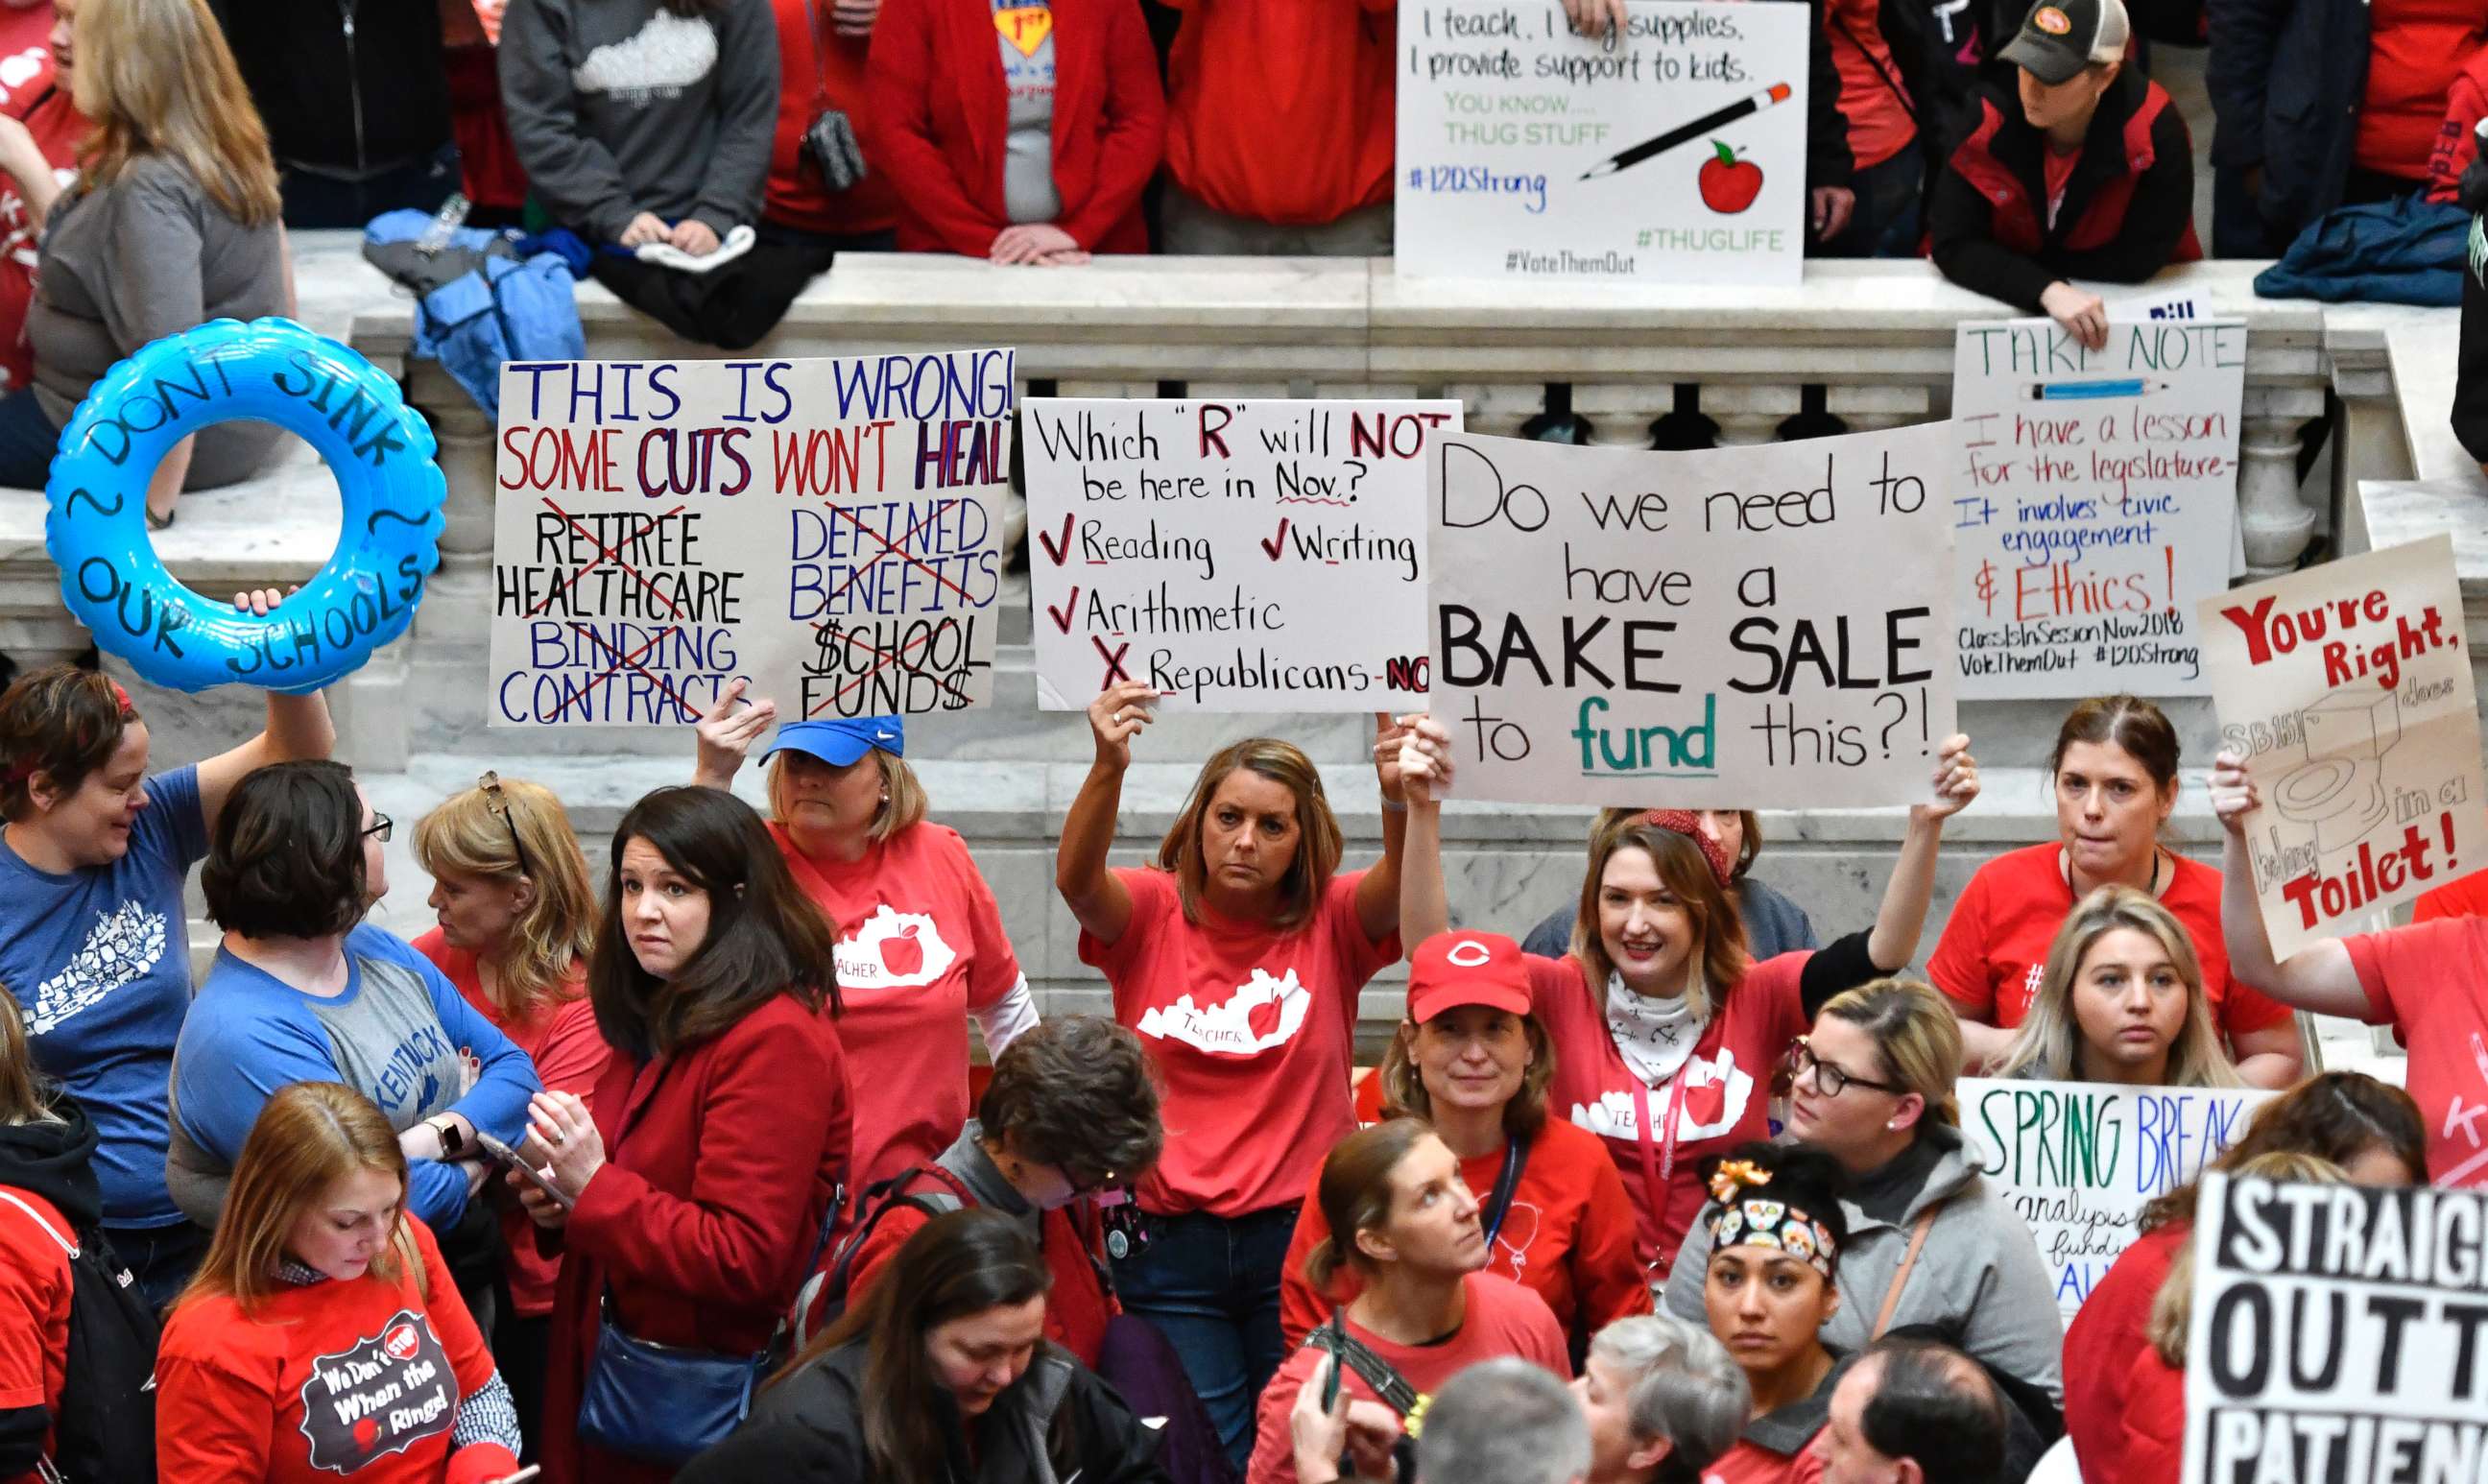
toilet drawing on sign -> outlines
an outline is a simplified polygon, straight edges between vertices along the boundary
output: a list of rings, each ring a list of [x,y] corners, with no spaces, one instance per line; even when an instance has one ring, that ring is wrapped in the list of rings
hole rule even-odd
[[[2346,691],[2333,694],[2300,713],[2302,745],[2308,759],[2280,778],[2274,791],[2274,805],[2281,816],[2313,828],[2318,853],[2328,856],[2350,846],[2388,819],[2390,805],[2381,767],[2384,756],[2402,738],[2398,696],[2390,690],[2361,694]]]

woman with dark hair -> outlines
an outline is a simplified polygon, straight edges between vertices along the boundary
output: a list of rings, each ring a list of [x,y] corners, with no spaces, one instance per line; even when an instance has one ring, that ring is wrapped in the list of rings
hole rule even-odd
[[[515,1141],[523,1129],[527,1100],[541,1086],[527,1057],[407,942],[362,919],[387,889],[383,846],[394,822],[376,812],[345,764],[323,760],[277,763],[243,778],[218,818],[201,881],[209,914],[226,932],[181,1034],[170,1075],[172,1135],[166,1173],[174,1197],[194,1222],[214,1228],[241,1149],[269,1098],[301,1081],[341,1081],[372,1100],[395,1130],[410,1163],[406,1208],[438,1231],[457,1226],[486,1174],[476,1134]]]
[[[1581,889],[1573,952],[1561,959],[1527,956],[1533,1007],[1546,1024],[1555,1054],[1554,1105],[1576,1125],[1602,1138],[1637,1213],[1637,1253],[1654,1283],[1663,1283],[1702,1203],[1701,1156],[1766,1131],[1769,1079],[1815,1012],[1839,992],[1894,971],[1913,955],[1928,905],[1944,822],[1977,797],[1980,783],[1966,737],[1955,735],[1937,747],[1927,801],[1914,806],[1872,930],[1848,934],[1822,950],[1753,960],[1729,885],[1733,866],[1721,844],[1689,810],[1628,814],[1592,842]],[[1441,856],[1441,806],[1434,793],[1454,778],[1451,733],[1433,717],[1416,717],[1409,725],[1400,768],[1411,804],[1401,919],[1411,933],[1432,933],[1450,922]]]
[[[1962,1021],[1965,1071],[2003,1060],[2041,983],[2059,929],[2080,901],[2105,885],[2128,885],[2159,900],[2189,933],[2216,1027],[2245,1082],[2261,1087],[2284,1087],[2298,1077],[2304,1054],[2289,1008],[2232,979],[2221,927],[2219,873],[2161,844],[2160,835],[2179,798],[2180,743],[2172,723],[2151,700],[2121,695],[2084,699],[2065,716],[2049,760],[2060,839],[2006,852],[1979,867],[1957,899],[1927,967],[1929,980],[1951,1000]]]
[[[618,1398],[617,1349],[634,1341],[747,1362],[761,1354],[818,1250],[850,1162],[847,1068],[834,1022],[838,1007],[830,927],[794,882],[757,813],[726,792],[693,786],[657,789],[631,808],[614,831],[606,906],[588,968],[589,996],[613,1055],[586,1099],[555,1092],[534,1099],[524,1158],[547,1173],[558,1198],[511,1173],[530,1216],[565,1253],[556,1292],[540,1457],[551,1484],[656,1484],[721,1433],[722,1420],[675,1405],[646,1416],[636,1442],[590,1427],[581,1397]]]
[[[1428,937],[1411,955],[1407,1011],[1376,1078],[1384,1088],[1383,1117],[1423,1119],[1460,1159],[1463,1182],[1485,1203],[1482,1217],[1491,1253],[1488,1270],[1537,1291],[1566,1328],[1575,1356],[1587,1347],[1592,1333],[1614,1320],[1650,1312],[1653,1300],[1634,1250],[1634,1217],[1621,1179],[1595,1134],[1545,1115],[1554,1061],[1544,1027],[1531,1009],[1529,976],[1518,945],[1499,934],[1456,930]],[[1332,1235],[1318,1199],[1311,1193],[1296,1225],[1282,1291],[1283,1323],[1288,1344],[1295,1345],[1358,1290],[1355,1270],[1340,1270],[1327,1291],[1316,1289],[1302,1270],[1315,1248]]]
[[[778,24],[769,0],[511,0],[502,21],[498,74],[512,139],[534,193],[556,221],[583,240],[590,257],[585,271],[623,300],[687,339],[730,350],[748,348],[775,328],[792,300],[832,257],[820,240],[760,219],[778,119],[780,83]]]
[[[323,697],[268,695],[266,730],[230,752],[149,778],[150,733],[126,691],[99,672],[60,664],[22,674],[0,697],[0,975],[20,1007],[37,1065],[86,1109],[97,1132],[96,1165],[105,1225],[117,1255],[130,1266],[151,1307],[169,1305],[206,1247],[206,1234],[184,1217],[165,1187],[169,1066],[192,995],[184,883],[240,779],[270,762],[327,755],[335,734]],[[265,614],[282,595],[267,590],[240,595],[239,606]]]
[[[1702,833],[1714,841],[1732,863],[1728,890],[1746,931],[1748,954],[1759,962],[1788,952],[1821,947],[1815,928],[1805,910],[1786,895],[1750,873],[1765,845],[1758,817],[1753,810],[1690,810]],[[1522,944],[1527,953],[1557,959],[1571,952],[1579,916],[1576,900],[1553,911],[1528,933]],[[1648,813],[1642,809],[1607,809],[1593,821],[1592,841],[1630,816]]]
[[[1103,1189],[1136,1181],[1154,1166],[1164,1142],[1157,1094],[1145,1055],[1133,1033],[1100,1016],[1073,1016],[1043,1023],[1014,1041],[995,1062],[975,1118],[933,1163],[894,1177],[878,1207],[858,1213],[859,1234],[847,1262],[847,1306],[852,1309],[911,1236],[947,1209],[980,1207],[1010,1216],[1038,1245],[1054,1277],[1046,1310],[1046,1337],[1093,1369],[1117,1303],[1101,1277],[1105,1254],[1096,1207],[1087,1198]]]
[[[2084,1479],[2174,1481],[2183,1430],[2182,1368],[2168,1361],[2159,1340],[2166,1333],[2183,1340],[2183,1314],[2164,1327],[2158,1313],[2171,1285],[2185,1290],[2192,1269],[2184,1256],[2191,1243],[2199,1186],[2191,1181],[2154,1199],[2140,1214],[2138,1236],[2090,1292],[2066,1332],[2064,1345],[2065,1420]],[[2426,1179],[2427,1133],[2418,1105],[2404,1092],[2361,1073],[2336,1071],[2318,1074],[2259,1107],[2240,1137],[2206,1167],[2234,1175],[2276,1156],[2318,1160],[2354,1184],[2377,1186],[2412,1185]]]
[[[268,1099],[236,1163],[229,1210],[195,1278],[166,1322],[157,1366],[156,1477],[165,1484],[355,1479],[370,1484],[487,1484],[516,1470],[520,1438],[508,1392],[427,1225],[406,1209],[410,1163],[386,1118],[354,1089],[333,1081],[302,1081]]]
[[[1011,1484],[1044,1478],[1097,1484],[1166,1484],[1155,1438],[1105,1384],[1044,1337],[1046,1301],[1053,1272],[1018,1222],[995,1211],[964,1210],[939,1216],[911,1236],[871,1296],[804,1349],[757,1398],[750,1418],[726,1441],[697,1457],[678,1475],[678,1484],[750,1484],[756,1480],[807,1484]]]
[[[1341,1392],[1353,1401],[1382,1401],[1407,1416],[1410,1398],[1427,1396],[1474,1360],[1513,1355],[1569,1380],[1569,1362],[1562,1327],[1534,1292],[1489,1270],[1480,1202],[1461,1179],[1458,1158],[1426,1125],[1414,1119],[1396,1119],[1351,1134],[1324,1158],[1316,1195],[1332,1235],[1315,1244],[1305,1265],[1315,1289],[1327,1288],[1340,1269],[1352,1267],[1361,1280],[1358,1295],[1286,1359],[1259,1400],[1258,1441],[1251,1458],[1250,1484],[1297,1484],[1291,1418],[1301,1389],[1323,1386],[1343,1338],[1360,1346],[1402,1383],[1385,1396],[1366,1371],[1351,1363],[1340,1380]]]
[[[1383,857],[1369,870],[1339,871],[1344,842],[1316,768],[1303,752],[1286,742],[1256,737],[1221,749],[1204,766],[1149,868],[1108,869],[1132,740],[1149,722],[1157,692],[1130,682],[1108,689],[1088,706],[1096,756],[1065,820],[1057,859],[1057,888],[1081,927],[1080,958],[1103,971],[1113,992],[1116,1019],[1139,1032],[1163,1074],[1167,1125],[1183,1131],[1137,1192],[1157,1239],[1117,1262],[1116,1280],[1126,1309],[1157,1325],[1176,1350],[1230,1457],[1240,1466],[1252,1448],[1253,1402],[1282,1359],[1280,1277],[1301,1201],[1321,1155],[1355,1127],[1348,1089],[1358,994],[1367,981],[1400,956],[1400,853],[1406,821],[1399,788],[1397,727],[1378,716],[1374,757],[1382,801]]]
[[[1706,1177],[1713,1199],[1703,1297],[1710,1327],[1747,1376],[1752,1411],[1739,1442],[1716,1461],[1709,1477],[1722,1484],[1789,1484],[1807,1475],[1811,1442],[1827,1418],[1830,1398],[1847,1361],[1824,1345],[1823,1330],[1843,1305],[1836,1274],[1850,1234],[1842,1204],[1848,1182],[1838,1160],[1817,1149],[1751,1142],[1707,1163]]]

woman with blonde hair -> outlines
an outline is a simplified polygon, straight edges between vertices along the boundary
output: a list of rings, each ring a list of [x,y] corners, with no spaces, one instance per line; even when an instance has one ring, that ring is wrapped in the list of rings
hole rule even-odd
[[[1158,692],[1128,681],[1107,689],[1088,707],[1095,758],[1066,816],[1057,858],[1057,889],[1080,925],[1079,957],[1106,975],[1117,1019],[1141,1035],[1164,1075],[1163,1119],[1174,1136],[1137,1197],[1159,1236],[1117,1262],[1117,1284],[1127,1310],[1152,1321],[1174,1346],[1230,1457],[1241,1466],[1252,1446],[1253,1400],[1282,1362],[1281,1274],[1301,1203],[1324,1153],[1355,1128],[1348,1083],[1359,991],[1376,972],[1400,958],[1400,853],[1406,820],[1399,787],[1397,727],[1378,716],[1374,753],[1384,832],[1382,858],[1368,870],[1340,870],[1345,845],[1316,767],[1301,750],[1282,740],[1252,737],[1219,750],[1203,766],[1149,867],[1108,868],[1134,737],[1150,723]]]
[[[167,1322],[157,1361],[157,1476],[161,1484],[226,1484],[233,1480],[300,1480],[338,1475],[374,1484],[480,1484],[516,1470],[519,1436],[508,1393],[425,1224],[405,1212],[409,1164],[391,1126],[362,1095],[338,1082],[298,1082],[268,1099],[238,1160],[224,1216],[199,1271]]]
[[[2001,1077],[2179,1087],[2237,1087],[2245,1084],[2222,1048],[2196,955],[2184,926],[2161,901],[2132,887],[2110,884],[2092,893],[2066,918],[2049,953],[2039,988],[1994,1074]]]
[[[586,1096],[611,1055],[586,994],[586,959],[596,932],[598,907],[583,856],[560,800],[544,785],[486,772],[474,787],[450,796],[416,823],[414,847],[418,863],[435,880],[428,901],[438,925],[412,942],[473,1008],[527,1054],[546,1089]],[[511,1384],[529,1459],[533,1460],[559,1260],[539,1250],[531,1221],[506,1187],[498,1197],[506,1303],[496,1307],[492,1324],[493,1350]]]
[[[1786,1136],[1832,1156],[1847,1176],[1843,1205],[1849,1235],[1836,1277],[1843,1301],[1824,1328],[1825,1344],[1851,1354],[1894,1327],[1930,1327],[1992,1371],[2022,1384],[2017,1394],[2044,1437],[2053,1436],[2062,1384],[2059,1357],[2063,1333],[2049,1271],[2026,1223],[1979,1172],[1986,1156],[1963,1133],[1955,1088],[1961,1054],[1960,1030],[1947,1001],[1927,984],[1884,978],[1829,999],[1790,1055],[1795,1073]],[[1666,1291],[1667,1309],[1691,1321],[1704,1317],[1704,1284],[1715,1203],[1696,1222]]]
[[[73,14],[74,100],[94,128],[78,154],[79,175],[48,207],[25,329],[35,357],[35,386],[0,400],[0,486],[42,488],[60,432],[96,379],[142,346],[225,317],[243,321],[293,313],[294,296],[276,174],[261,122],[207,0],[76,0],[59,7]],[[170,526],[182,491],[229,485],[263,464],[279,432],[271,424],[246,420],[221,423],[177,444],[156,469],[147,492],[147,518],[155,529]]]
[[[836,975],[844,1008],[837,1032],[853,1064],[874,1070],[854,1088],[853,1191],[937,1160],[970,1117],[968,1023],[975,1021],[991,1061],[1039,1017],[991,891],[959,833],[927,819],[928,796],[905,757],[905,717],[879,716],[789,722],[766,750],[769,833],[803,893],[818,906],[836,936]],[[744,703],[744,682],[736,680],[698,723],[695,785],[724,790],[779,712],[769,699]]]

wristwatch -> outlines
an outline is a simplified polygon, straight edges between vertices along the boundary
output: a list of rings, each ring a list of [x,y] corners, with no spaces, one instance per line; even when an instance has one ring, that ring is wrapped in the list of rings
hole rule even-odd
[[[463,1153],[467,1142],[456,1120],[443,1115],[425,1120],[428,1125],[434,1127],[439,1136],[445,1159],[457,1159]]]

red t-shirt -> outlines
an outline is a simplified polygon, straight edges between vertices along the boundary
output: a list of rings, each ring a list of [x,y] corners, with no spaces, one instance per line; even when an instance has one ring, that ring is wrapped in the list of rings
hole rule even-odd
[[[771,159],[764,191],[764,218],[781,225],[824,235],[858,235],[894,230],[897,220],[896,193],[888,176],[873,168],[850,190],[833,194],[800,152],[803,136],[822,112],[833,107],[844,111],[860,141],[863,133],[866,55],[870,37],[839,37],[830,25],[831,0],[773,0],[782,78]]]
[[[2457,878],[2419,897],[2414,906],[2413,921],[2418,923],[2463,916],[2488,916],[2488,870],[2483,870]]]
[[[2060,152],[2051,145],[2044,144],[2041,152],[2048,222],[2052,228],[2080,157],[2079,149],[2070,152]]]
[[[2359,168],[2415,181],[2424,179],[2446,117],[2450,87],[2488,38],[2488,15],[2474,0],[2373,0],[2368,8],[2370,43],[2365,87],[2356,128],[2353,163]]]
[[[1754,963],[1740,983],[1723,996],[1712,985],[1713,1007],[1687,1063],[1668,1084],[1648,1089],[1648,1102],[1662,1127],[1671,1099],[1682,1097],[1671,1164],[1663,1131],[1643,1146],[1639,1109],[1642,1085],[1619,1054],[1580,960],[1527,956],[1534,1006],[1554,1049],[1556,1071],[1549,1090],[1551,1112],[1600,1137],[1620,1174],[1637,1218],[1637,1252],[1662,1282],[1707,1195],[1698,1169],[1703,1157],[1744,1141],[1767,1138],[1770,1077],[1791,1042],[1808,1029],[1800,999],[1799,973],[1812,951],[1797,951]],[[1663,1199],[1652,1191],[1653,1177],[1665,1180]]]
[[[1228,214],[1280,224],[1323,224],[1364,206],[1391,200],[1395,145],[1395,23],[1391,0],[1170,0],[1184,14],[1169,59],[1166,161],[1171,178],[1188,194]]]
[[[50,3],[19,9],[0,8],[0,113],[24,122],[44,158],[58,170],[74,169],[74,150],[89,129],[86,120],[75,111],[68,87],[60,85],[47,39],[55,18]],[[29,221],[15,182],[0,175],[0,394],[32,385],[33,354],[23,328],[32,296],[40,229]]]
[[[1704,1474],[1704,1484],[1813,1484],[1824,1476],[1823,1463],[1810,1442],[1793,1458],[1746,1439],[1741,1439]]]
[[[1398,934],[1370,941],[1357,916],[1356,894],[1363,871],[1335,873],[1307,923],[1286,932],[1227,921],[1202,904],[1199,924],[1185,922],[1173,875],[1148,867],[1115,870],[1132,902],[1130,923],[1111,947],[1083,930],[1078,949],[1081,960],[1103,971],[1112,990],[1116,1018],[1141,1036],[1161,1074],[1165,1152],[1137,1190],[1142,1209],[1163,1214],[1199,1211],[1229,1217],[1300,1201],[1330,1149],[1355,1128],[1348,1088],[1359,990],[1373,975],[1401,956]]]
[[[1569,1378],[1569,1360],[1562,1328],[1536,1293],[1495,1273],[1480,1271],[1465,1276],[1466,1309],[1456,1332],[1439,1343],[1412,1346],[1393,1343],[1348,1320],[1348,1332],[1376,1354],[1421,1394],[1429,1396],[1454,1375],[1476,1361],[1512,1356],[1536,1363],[1560,1378]],[[1290,1417],[1297,1395],[1325,1356],[1323,1352],[1299,1347],[1285,1360],[1260,1397],[1248,1484],[1295,1484]],[[1352,1368],[1342,1377],[1342,1391],[1354,1399],[1380,1400]]]
[[[1929,978],[1964,1017],[2008,1029],[2020,1025],[2039,985],[2053,939],[2077,902],[2060,863],[2061,845],[2048,842],[2008,852],[1979,868],[1957,899],[1928,966]],[[2176,857],[2170,886],[2159,900],[2187,929],[2200,964],[2209,1009],[2224,1039],[2286,1022],[2292,1011],[2230,978],[2219,920],[2220,871],[2182,857]]]
[[[1096,1366],[1108,1323],[1120,1309],[1103,1284],[1094,1240],[1085,1240],[1069,1207],[1044,1213],[1040,1219],[1040,1247],[1054,1281],[1046,1298],[1045,1335],[1092,1369]],[[914,1206],[898,1205],[882,1214],[857,1252],[848,1275],[846,1306],[851,1310],[861,1302],[883,1269],[914,1234],[933,1218]],[[969,1207],[977,1204],[962,1185],[933,1175],[907,1186],[910,1192],[947,1189]]]
[[[921,822],[875,843],[854,864],[823,863],[798,851],[781,827],[769,826],[799,885],[823,910],[836,932],[836,972],[843,1009],[835,1027],[853,1075],[853,1190],[934,1159],[956,1136],[970,1113],[968,1013],[991,1007],[1025,983],[992,894],[956,831]]]
[[[1539,1294],[1572,1338],[1582,1342],[1613,1319],[1652,1312],[1652,1298],[1635,1251],[1633,1212],[1618,1172],[1596,1135],[1550,1117],[1534,1138],[1501,1227],[1493,1239],[1488,1271],[1515,1280]],[[1285,1266],[1281,1294],[1282,1336],[1290,1348],[1363,1289],[1355,1269],[1343,1267],[1326,1294],[1316,1291],[1304,1270],[1305,1259],[1331,1231],[1315,1198],[1318,1178],[1309,1186]],[[1504,1156],[1501,1150],[1462,1161],[1461,1178],[1481,1202],[1494,1190]]]
[[[12,1186],[7,1193],[33,1213],[0,1200],[0,1412],[42,1407],[48,1416],[57,1417],[65,1377],[72,1279],[68,1252],[37,1221],[64,1240],[76,1241],[70,1224],[52,1204],[33,1191]],[[39,1484],[39,1471],[11,1475],[6,1484]],[[43,1457],[49,1459],[51,1443],[47,1434]]]
[[[576,963],[558,1003],[526,1018],[506,1017],[484,991],[475,955],[449,945],[438,928],[413,940],[411,946],[442,972],[471,1006],[527,1054],[546,1089],[570,1092],[585,1099],[611,1054],[585,996],[585,963]],[[540,1251],[534,1226],[503,1181],[487,1182],[498,1206],[506,1271],[515,1311],[524,1318],[542,1317],[551,1313],[559,1258]]]
[[[1827,0],[1824,14],[1830,53],[1841,80],[1840,109],[1848,124],[1848,139],[1856,168],[1861,170],[1886,161],[1915,139],[1917,132],[1904,82],[1880,27],[1880,0]],[[2051,191],[2061,188],[2051,182]]]
[[[2417,1102],[2429,1137],[2428,1175],[2439,1185],[2488,1185],[2488,918],[2466,915],[2341,939],[2370,1004],[2369,1022],[2393,1026],[2408,1048],[2405,1089]]]
[[[2084,1479],[2116,1480],[2153,1478],[2130,1468],[2130,1453],[2138,1446],[2149,1452],[2154,1431],[2133,1392],[2137,1356],[2148,1354],[2158,1359],[2145,1333],[2156,1298],[2192,1223],[2170,1222],[2137,1239],[2099,1280],[2068,1327],[2063,1350],[2064,1419]]]
[[[342,1476],[366,1484],[476,1484],[516,1471],[517,1458],[499,1443],[480,1442],[451,1452],[458,1407],[493,1380],[495,1366],[425,1224],[407,1216],[422,1258],[421,1280],[403,1264],[394,1282],[371,1277],[281,1288],[249,1316],[228,1296],[190,1299],[178,1305],[164,1327],[156,1362],[158,1484],[230,1484],[238,1479],[281,1484],[326,1484]]]

